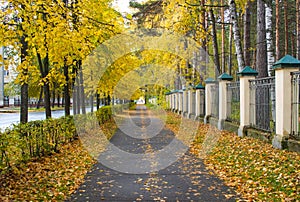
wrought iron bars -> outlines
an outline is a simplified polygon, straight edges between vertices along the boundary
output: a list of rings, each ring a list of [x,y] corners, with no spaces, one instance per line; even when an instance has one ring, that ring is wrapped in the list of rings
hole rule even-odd
[[[218,118],[219,116],[219,84],[217,83],[211,86],[211,116],[215,118]]]
[[[250,123],[251,127],[268,132],[274,132],[275,130],[275,101],[276,103],[275,96],[275,77],[265,77],[267,78],[262,78],[248,81],[250,82]]]
[[[291,73],[292,91],[292,125],[291,136],[292,136],[297,139],[300,139],[300,128],[299,130],[300,124],[299,125],[300,118],[300,113],[299,115],[300,109],[299,111],[300,103],[300,72],[293,72]]]
[[[240,124],[240,82],[233,82],[227,84],[227,105],[226,116],[226,120],[236,123]]]

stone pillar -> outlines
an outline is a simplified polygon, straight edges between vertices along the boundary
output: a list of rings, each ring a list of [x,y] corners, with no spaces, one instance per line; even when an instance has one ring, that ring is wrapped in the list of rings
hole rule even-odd
[[[275,71],[275,85],[276,107],[276,130],[275,135],[272,141],[272,145],[276,148],[283,149],[286,147],[285,141],[291,133],[292,113],[291,107],[292,105],[292,95],[291,72],[298,71],[300,66],[300,61],[289,55],[287,55],[281,59],[274,64],[273,68]]]
[[[204,123],[209,123],[209,119],[211,115],[212,111],[211,110],[211,86],[215,84],[215,81],[211,78],[209,78],[205,80],[206,85],[205,88],[205,112]]]
[[[177,112],[178,110],[178,93],[176,90],[174,93],[174,111]]]
[[[204,88],[204,86],[200,84],[198,84],[195,88],[196,92],[195,101],[195,119],[199,118],[201,114],[201,90],[205,89]]]
[[[193,100],[192,102],[193,96],[193,91],[194,90],[190,89],[188,91],[188,112],[187,117],[190,118],[193,112],[192,113],[193,105]]]
[[[238,76],[240,76],[240,125],[238,131],[238,136],[242,137],[245,136],[245,131],[246,127],[250,125],[250,89],[249,80],[253,80],[258,73],[257,71],[248,66],[247,66],[240,72],[238,72]]]
[[[185,116],[187,114],[188,110],[188,95],[186,90],[184,88],[183,90],[183,94],[182,92],[183,100],[182,98],[183,102],[183,106],[182,115]]]
[[[227,111],[227,83],[229,83],[232,79],[233,81],[233,77],[227,74],[228,73],[223,73],[218,77],[219,83],[219,113],[218,128],[219,130],[223,130],[224,128],[224,123],[226,119]]]
[[[172,92],[171,97],[171,110],[174,111],[175,111],[175,94],[176,93]]]
[[[183,97],[182,92],[180,89],[178,92],[178,97],[179,105],[178,114],[181,114],[183,110],[183,102],[182,104],[183,100]]]

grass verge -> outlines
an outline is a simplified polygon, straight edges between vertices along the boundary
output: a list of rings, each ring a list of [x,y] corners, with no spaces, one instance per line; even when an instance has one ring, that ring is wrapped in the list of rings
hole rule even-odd
[[[25,163],[13,168],[10,172],[0,175],[0,201],[62,201],[68,198],[79,186],[83,181],[86,173],[96,161],[94,160],[83,146],[79,140],[74,141],[66,144],[61,147],[58,153],[54,153],[51,155],[42,157],[38,159]],[[112,118],[100,126],[109,140],[112,137],[117,127]]]
[[[204,150],[207,150],[207,145],[212,143],[208,141],[213,135],[215,143],[204,158],[204,162],[211,172],[219,176],[228,186],[232,187],[248,201],[300,201],[300,154],[295,152],[291,152],[284,150],[279,150],[274,148],[269,144],[260,140],[247,137],[241,138],[235,134],[225,131],[220,131],[210,126],[201,123],[197,132],[197,135],[190,149],[195,156],[202,158]],[[172,113],[168,113],[167,125],[172,129],[177,130],[181,117]]]

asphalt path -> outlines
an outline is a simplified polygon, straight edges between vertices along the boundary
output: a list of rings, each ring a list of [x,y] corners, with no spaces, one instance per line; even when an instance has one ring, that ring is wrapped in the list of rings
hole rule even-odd
[[[152,114],[141,105],[135,111],[131,111],[124,120],[123,124],[117,131],[111,140],[107,150],[99,156],[99,160],[86,175],[84,183],[79,187],[67,201],[113,201],[117,202],[126,201],[216,201],[235,201],[239,198],[233,190],[227,186],[210,171],[206,169],[203,160],[192,155],[188,150],[182,155],[172,162],[168,162],[170,153],[159,156],[162,159],[151,159],[151,154],[162,150],[175,141],[178,149],[184,148],[184,144],[177,140],[173,132],[163,127],[157,134],[156,128],[161,128],[161,123],[160,119]],[[159,163],[161,164],[165,163],[169,165],[161,169],[151,169],[151,166],[157,167]],[[118,156],[120,150],[130,156]],[[138,159],[141,157],[150,157],[147,159]],[[152,130],[156,135],[151,134]],[[132,159],[129,158],[132,153]]]

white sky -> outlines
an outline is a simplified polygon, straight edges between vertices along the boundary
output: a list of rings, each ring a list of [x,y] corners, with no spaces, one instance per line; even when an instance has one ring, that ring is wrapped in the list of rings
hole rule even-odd
[[[131,13],[133,12],[131,8],[129,8],[129,4],[130,0],[115,0],[113,3],[113,5],[116,9],[117,10],[122,13]],[[145,0],[137,0],[137,2],[142,2]]]

